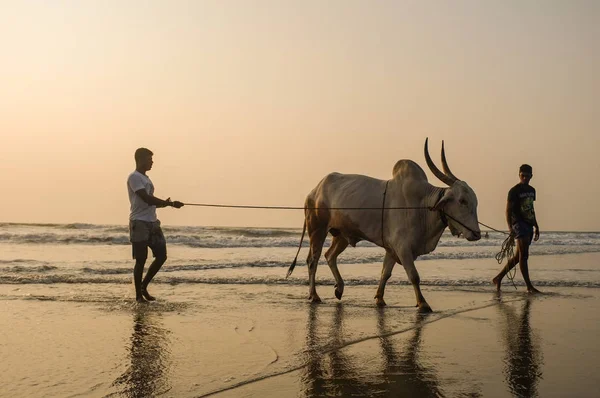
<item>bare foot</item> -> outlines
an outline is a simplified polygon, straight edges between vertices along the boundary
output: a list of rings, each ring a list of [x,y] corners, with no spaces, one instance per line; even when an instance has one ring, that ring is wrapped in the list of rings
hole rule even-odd
[[[142,289],[141,293],[144,299],[148,301],[155,301],[156,299],[156,298],[152,296],[148,293],[147,289]]]
[[[148,302],[143,296],[139,296],[137,297],[136,298],[136,302],[142,304],[147,304]]]
[[[531,287],[527,289],[529,294],[543,294],[542,292],[532,286],[533,287]]]
[[[500,281],[498,277],[495,277],[492,281],[496,287],[497,291],[500,292],[501,290],[501,279]]]

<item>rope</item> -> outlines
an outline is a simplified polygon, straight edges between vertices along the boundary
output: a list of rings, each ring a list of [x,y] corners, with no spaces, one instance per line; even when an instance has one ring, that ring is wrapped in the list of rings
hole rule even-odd
[[[381,213],[381,235],[382,245],[385,249],[384,230],[384,216],[385,202],[387,190],[388,188],[389,180],[387,180],[386,183],[385,189],[383,195],[383,199]]]
[[[211,204],[205,203],[184,203],[185,206],[211,207],[216,208],[261,209],[292,210],[318,210],[318,208],[314,208],[291,206],[266,206],[244,205]],[[385,207],[385,196],[387,189],[387,183],[383,198],[383,202],[382,207],[333,207],[328,209],[333,210],[381,210],[382,214],[382,244],[383,242],[383,214],[384,210],[433,210],[431,207],[419,206]],[[513,237],[510,233],[493,228],[483,223],[479,222],[477,223],[491,230],[508,235],[509,235],[503,243],[501,250],[496,256],[496,259],[500,265],[506,257],[512,258],[514,254],[514,241]],[[439,210],[441,213],[469,230],[474,231],[455,218],[451,216],[442,210]],[[516,268],[512,276],[509,269],[507,273],[516,290],[514,279],[516,273]]]
[[[291,206],[266,206],[244,205],[207,204],[205,203],[184,203],[184,205],[189,206],[211,207],[220,208],[231,208],[254,209],[265,209],[288,210],[320,210],[317,208]],[[384,210],[433,210],[433,207],[421,206],[401,206],[399,207],[330,207],[329,210],[382,210],[382,214]],[[438,210],[444,215],[472,232],[476,232],[463,223],[442,210]],[[506,233],[506,232],[496,230],[482,223],[478,223],[496,231]]]
[[[505,239],[503,243],[500,251],[495,257],[499,264],[503,263],[505,258],[509,259],[508,260],[505,267],[506,271],[506,274],[516,290],[517,288],[513,278],[516,276],[516,263],[514,268],[514,272],[511,274],[509,267],[509,262],[514,256],[514,248],[515,244],[514,237],[511,233],[506,239]]]
[[[184,203],[185,206],[217,207],[218,208],[233,208],[256,209],[266,209],[289,210],[318,210],[318,208],[301,207],[287,206],[264,206],[242,205],[232,205],[216,204],[194,203]],[[430,209],[430,207],[423,207],[406,206],[404,207],[389,207],[385,208],[379,207],[331,207],[327,209],[334,210],[381,210],[398,209],[402,210],[415,209]]]

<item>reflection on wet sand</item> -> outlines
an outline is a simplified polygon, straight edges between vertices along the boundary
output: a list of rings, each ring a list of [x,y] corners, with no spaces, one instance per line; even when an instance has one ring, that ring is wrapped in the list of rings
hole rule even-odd
[[[328,324],[327,320],[319,318],[319,312],[326,310],[319,306],[311,306],[308,315],[307,329],[308,364],[302,376],[306,397],[357,396],[379,397],[383,396],[432,397],[443,396],[434,367],[424,365],[419,359],[422,326],[421,316],[417,314],[411,315],[415,317],[415,327],[407,333],[414,334],[406,342],[404,347],[399,349],[395,346],[386,323],[387,317],[399,315],[383,309],[374,309],[378,314],[378,328],[383,359],[383,368],[381,374],[373,374],[371,366],[365,366],[360,358],[353,358],[347,353],[347,349],[334,349],[343,345],[345,341],[344,320],[344,305],[338,302],[327,333],[320,333],[318,324]]]
[[[321,307],[317,305],[311,305],[308,313],[307,334],[306,340],[308,360],[302,379],[306,392],[306,397],[346,396],[361,395],[366,387],[357,380],[358,376],[352,367],[351,361],[342,350],[332,350],[330,349],[342,345],[344,341],[344,308],[341,303],[337,303],[333,316],[333,320],[327,334],[321,335],[318,329],[319,320],[318,313]]]
[[[532,302],[535,299],[530,297],[524,300],[520,316],[518,316],[513,306],[503,303],[498,307],[504,316],[505,322],[502,332],[506,347],[505,367],[504,372],[510,391],[517,397],[534,397],[538,396],[537,389],[542,373],[543,360],[538,340],[533,332],[530,323],[530,310]]]
[[[133,324],[133,332],[131,338],[131,344],[129,348],[130,363],[126,370],[113,384],[118,390],[118,394],[127,397],[136,398],[156,396],[166,392],[171,388],[168,376],[169,362],[169,347],[170,343],[167,330],[163,328],[160,320],[161,314],[144,307],[135,309]]]
[[[384,381],[379,387],[386,390],[395,396],[408,397],[436,397],[443,396],[435,370],[432,366],[427,366],[419,360],[419,356],[421,348],[421,338],[423,325],[423,314],[414,314],[415,320],[415,328],[411,331],[412,335],[406,342],[402,353],[397,351],[389,337],[381,337],[380,344],[385,362]],[[383,309],[378,309],[378,329],[381,336],[385,336],[392,332],[387,326],[387,315]]]

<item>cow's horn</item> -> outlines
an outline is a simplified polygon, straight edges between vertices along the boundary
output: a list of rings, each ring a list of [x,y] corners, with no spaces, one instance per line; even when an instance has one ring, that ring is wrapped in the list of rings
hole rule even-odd
[[[453,179],[455,181],[459,179],[451,172],[446,160],[445,152],[444,147],[444,141],[442,141],[441,157],[443,169],[445,174],[449,177]]]
[[[428,152],[428,138],[426,138],[424,149],[424,153],[426,160],[428,166],[433,174],[439,179],[446,184],[450,186],[455,182],[448,176],[441,172],[433,162]]]

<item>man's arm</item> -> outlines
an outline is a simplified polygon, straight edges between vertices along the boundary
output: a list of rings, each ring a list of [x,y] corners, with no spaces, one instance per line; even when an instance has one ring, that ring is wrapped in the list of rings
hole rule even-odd
[[[141,199],[149,205],[154,206],[161,208],[171,206],[177,208],[183,207],[183,203],[178,201],[171,201],[170,199],[164,200],[158,198],[148,194],[145,189],[141,189],[135,192]]]
[[[539,227],[537,222],[537,218],[535,216],[535,212],[534,214],[534,223],[535,221],[534,228],[534,241],[537,241],[539,238],[540,233],[539,231]]]

